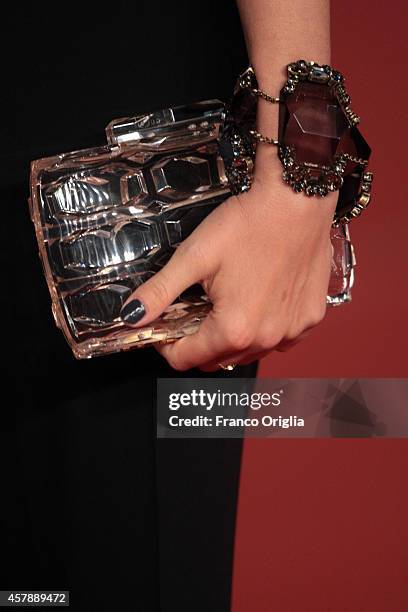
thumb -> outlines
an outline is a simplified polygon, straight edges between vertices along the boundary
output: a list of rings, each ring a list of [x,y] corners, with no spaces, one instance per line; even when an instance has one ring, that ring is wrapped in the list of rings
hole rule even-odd
[[[192,255],[191,250],[182,244],[177,249],[167,264],[151,278],[141,285],[127,300],[121,310],[120,314],[122,321],[129,325],[136,326],[145,325],[158,318],[161,313],[186,289],[202,279],[203,273],[202,261]]]

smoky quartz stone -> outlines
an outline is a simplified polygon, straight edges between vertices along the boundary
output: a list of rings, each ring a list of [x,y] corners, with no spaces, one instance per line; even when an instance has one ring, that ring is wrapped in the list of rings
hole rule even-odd
[[[287,92],[283,87],[280,93],[279,140],[282,146],[278,152],[284,165],[289,152],[294,167],[288,173],[288,182],[293,179],[292,187],[296,188],[296,178],[300,183],[300,190],[304,189],[308,195],[324,195],[330,191],[340,190],[336,213],[337,217],[342,218],[353,208],[362,188],[364,168],[370,157],[371,149],[358,129],[347,116],[336,92],[336,87],[321,83],[322,77],[318,78],[312,74],[310,80],[299,81],[293,92]],[[357,160],[365,161],[359,164]]]
[[[332,164],[334,157],[344,150],[349,129],[348,121],[333,92],[326,85],[305,81],[298,84],[294,93],[287,95],[281,92],[280,96],[285,99],[281,107],[279,121],[279,141],[283,144],[294,149],[297,162],[309,163],[318,166],[328,166]],[[355,152],[349,149],[350,154]]]

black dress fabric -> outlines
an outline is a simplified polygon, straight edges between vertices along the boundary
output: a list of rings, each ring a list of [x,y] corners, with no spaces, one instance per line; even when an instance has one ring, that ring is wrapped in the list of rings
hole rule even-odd
[[[0,589],[71,590],[71,609],[89,612],[104,610],[154,612],[225,612],[229,611],[234,529],[241,451],[240,440],[155,440],[155,384],[158,377],[179,377],[152,348],[85,361],[75,361],[52,319],[47,288],[43,278],[27,204],[29,163],[32,159],[104,143],[104,126],[113,118],[209,98],[228,98],[237,74],[246,64],[245,48],[234,1],[156,2],[143,2],[27,4],[8,7],[3,23],[3,125],[6,145],[1,152],[3,322],[3,342],[5,362],[0,435],[1,461],[1,556]],[[233,371],[235,376],[255,376],[255,365]],[[194,369],[183,376],[203,376]]]

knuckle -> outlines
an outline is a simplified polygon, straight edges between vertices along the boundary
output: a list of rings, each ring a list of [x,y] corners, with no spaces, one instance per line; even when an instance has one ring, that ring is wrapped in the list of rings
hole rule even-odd
[[[296,325],[292,325],[289,329],[287,333],[285,335],[285,340],[291,342],[295,340],[301,336],[301,335],[308,326],[303,324],[302,325],[298,324]]]
[[[179,244],[176,250],[176,256],[183,256],[196,257],[200,258],[203,254],[202,250],[202,246],[198,240],[194,240],[190,237],[185,240]]]
[[[257,345],[261,351],[264,350],[271,350],[280,343],[282,338],[282,334],[274,328],[270,330],[265,330],[265,332],[260,335],[258,340]]]
[[[325,317],[326,313],[326,302],[315,305],[312,310],[309,319],[309,325],[307,326],[314,327],[321,323]]]
[[[183,260],[189,264],[187,265],[193,265],[201,270],[205,269],[207,265],[208,253],[203,247],[200,241],[189,238],[179,244],[173,257],[177,262]]]
[[[169,356],[167,359],[168,363],[174,370],[179,371],[184,371],[188,369],[180,358],[177,358],[177,356]]]
[[[152,281],[152,282],[148,288],[149,294],[149,300],[155,305],[167,304],[170,299],[168,290],[165,281],[158,274]]]
[[[244,315],[239,315],[241,316],[234,315],[234,318],[226,321],[222,328],[222,335],[224,342],[230,349],[238,351],[245,350],[250,347],[254,339],[254,333],[249,319]]]

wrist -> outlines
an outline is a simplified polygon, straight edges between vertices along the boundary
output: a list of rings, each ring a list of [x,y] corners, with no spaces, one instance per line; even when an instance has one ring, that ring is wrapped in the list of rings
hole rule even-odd
[[[298,209],[313,205],[309,200],[328,198],[326,205],[316,207],[323,218],[331,214],[333,224],[346,223],[360,215],[369,203],[373,174],[365,170],[370,156],[370,149],[356,126],[360,119],[350,107],[350,97],[345,88],[343,75],[329,65],[320,65],[315,62],[300,59],[287,65],[287,79],[277,98],[275,91],[265,91],[251,67],[240,75],[232,103],[227,114],[225,137],[228,144],[226,150],[229,156],[227,174],[233,193],[238,193],[249,189],[253,183],[266,193],[279,193],[283,201],[289,200],[283,190],[290,188],[292,201],[294,192],[299,200]]]
[[[310,198],[303,193],[294,193],[281,178],[281,168],[274,168],[272,173],[271,168],[266,168],[254,173],[254,179],[250,192],[243,195],[250,209],[260,212],[266,223],[270,220],[275,222],[277,218],[284,222],[293,223],[297,225],[318,225],[329,230],[332,224],[338,199],[338,193],[334,192],[312,203]]]
[[[280,185],[285,186],[282,178],[282,164],[278,156],[278,152],[276,147],[259,144],[256,148],[256,153],[254,167],[254,183],[256,182],[271,188],[275,187],[277,183]]]

